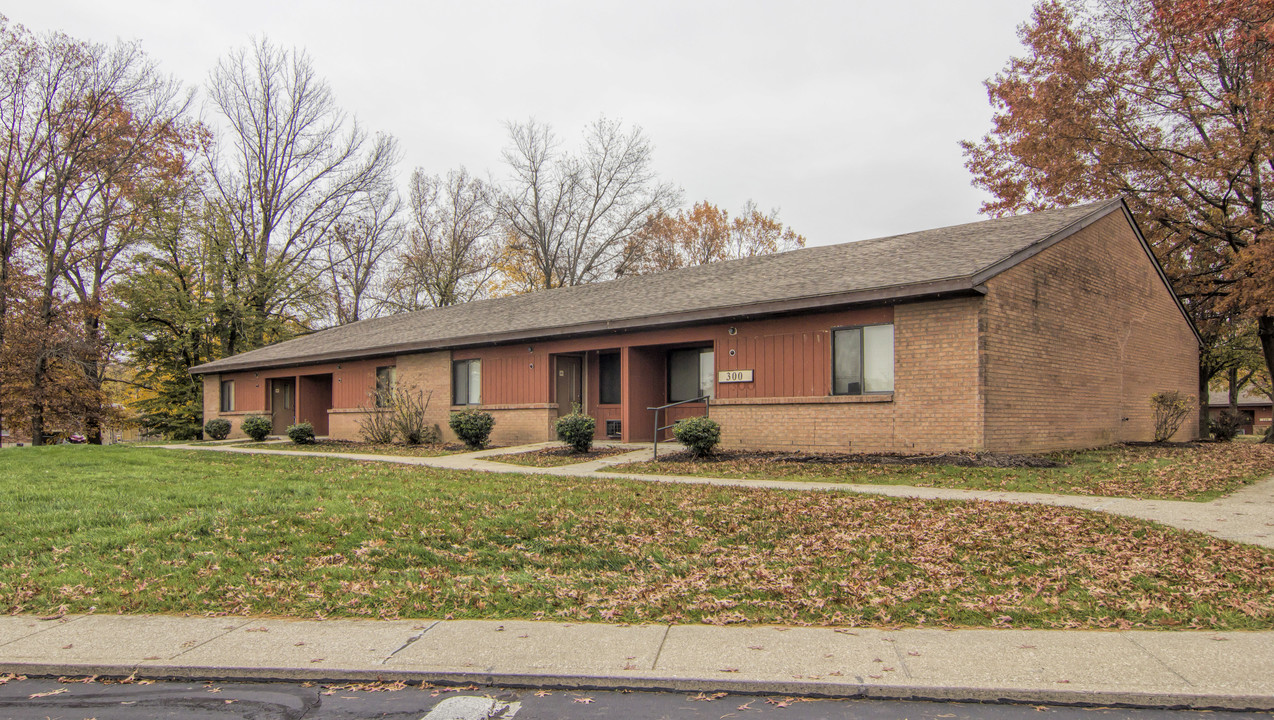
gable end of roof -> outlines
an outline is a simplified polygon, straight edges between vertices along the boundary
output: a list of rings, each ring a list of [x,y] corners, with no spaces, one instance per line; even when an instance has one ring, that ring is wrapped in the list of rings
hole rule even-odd
[[[978,273],[973,277],[975,284],[981,284],[1034,256],[1099,221],[1116,211],[1121,211],[1163,285],[1194,335],[1198,344],[1203,346],[1203,340],[1193,320],[1173,288],[1165,272],[1123,198],[1119,196],[1096,208],[1091,213],[1046,237],[1018,251]]]

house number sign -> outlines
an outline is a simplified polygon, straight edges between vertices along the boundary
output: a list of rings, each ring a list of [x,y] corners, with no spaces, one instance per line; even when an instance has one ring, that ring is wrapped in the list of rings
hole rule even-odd
[[[722,383],[732,383],[753,382],[753,370],[749,369],[745,370],[736,370],[720,371],[718,381]]]

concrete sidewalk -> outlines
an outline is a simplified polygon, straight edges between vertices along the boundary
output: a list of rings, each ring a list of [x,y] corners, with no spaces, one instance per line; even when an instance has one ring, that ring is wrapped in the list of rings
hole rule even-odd
[[[750,693],[887,698],[1274,710],[1274,632],[1160,632],[792,628],[765,626],[640,626],[517,621],[302,621],[230,617],[121,616],[91,615],[42,620],[27,616],[0,617],[0,672],[40,676],[93,675],[232,680],[427,681],[436,683]]]
[[[553,467],[523,466],[495,461],[489,458],[553,446],[562,443],[540,443],[529,445],[434,457],[421,457],[279,450],[240,446],[176,445],[156,446],[160,448],[198,450],[250,454],[275,454],[382,462],[469,471],[608,478],[655,482],[806,491],[839,491],[900,497],[1042,504],[1099,511],[1147,520],[1183,529],[1199,531],[1223,539],[1274,548],[1274,478],[1267,479],[1210,502],[1135,499],[1094,496],[916,487],[899,485],[861,484],[720,478],[610,472],[609,467],[651,458],[650,446],[635,447],[634,451],[579,464]],[[669,442],[670,451],[679,447]]]

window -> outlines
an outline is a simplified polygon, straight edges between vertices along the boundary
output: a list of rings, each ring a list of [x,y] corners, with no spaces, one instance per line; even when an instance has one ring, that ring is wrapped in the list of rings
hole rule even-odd
[[[481,403],[481,361],[477,359],[457,361],[453,363],[453,405],[476,405]]]
[[[599,355],[598,363],[599,371],[599,387],[598,400],[599,404],[621,404],[621,382],[620,359],[619,353],[604,353]]]
[[[690,400],[703,396],[714,397],[715,375],[714,353],[712,348],[694,348],[682,350],[673,350],[668,352],[668,402],[678,402]]]
[[[376,386],[375,393],[376,407],[381,408],[389,407],[392,403],[392,398],[396,380],[396,366],[386,366],[376,368]]]
[[[894,377],[894,329],[892,324],[885,324],[833,330],[833,381],[832,392],[836,395],[855,395],[892,392]]]
[[[220,383],[220,412],[234,412],[234,380],[225,380]]]

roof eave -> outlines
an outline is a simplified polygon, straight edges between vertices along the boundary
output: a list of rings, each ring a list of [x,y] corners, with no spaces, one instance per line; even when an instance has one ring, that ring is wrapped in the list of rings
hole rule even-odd
[[[710,308],[687,312],[645,316],[614,321],[602,321],[549,328],[539,328],[495,334],[465,336],[432,341],[400,343],[361,350],[343,350],[268,361],[229,362],[233,357],[190,368],[192,376],[257,369],[274,369],[348,360],[391,356],[404,353],[463,348],[594,335],[631,330],[658,329],[708,322],[752,318],[816,310],[828,310],[850,306],[952,296],[985,294],[986,290],[974,275],[919,283],[745,305]]]

